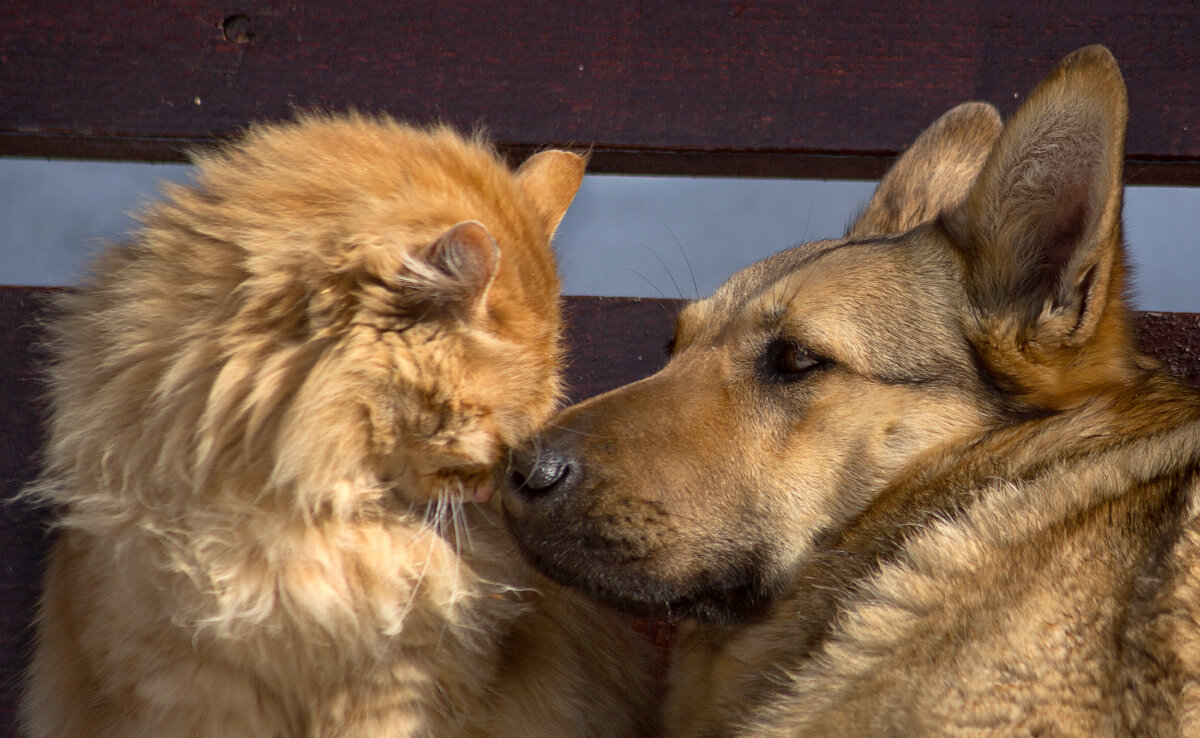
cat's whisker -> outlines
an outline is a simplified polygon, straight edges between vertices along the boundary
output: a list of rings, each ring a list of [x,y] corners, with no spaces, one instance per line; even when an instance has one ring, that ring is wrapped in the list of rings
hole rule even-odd
[[[466,543],[466,549],[469,553],[474,551],[474,542],[472,536],[472,527],[468,519],[468,513],[465,506],[467,501],[465,497],[465,490],[461,481],[459,483],[461,493],[460,497],[461,501],[455,506],[456,513],[460,521],[460,527]]]
[[[409,596],[402,609],[397,624],[402,628],[421,595],[421,590],[434,555],[434,551],[440,544],[440,535],[428,536],[429,543],[420,569],[410,589]],[[426,506],[426,515],[431,507]]]
[[[459,598],[459,589],[460,585],[462,553],[458,535],[456,510],[457,502],[451,495],[447,494],[447,486],[443,485],[438,489],[439,504],[447,505],[449,534],[453,536],[453,543],[455,551],[455,556],[450,573],[450,602],[457,602]],[[449,621],[443,619],[437,640],[437,649],[441,649]]]

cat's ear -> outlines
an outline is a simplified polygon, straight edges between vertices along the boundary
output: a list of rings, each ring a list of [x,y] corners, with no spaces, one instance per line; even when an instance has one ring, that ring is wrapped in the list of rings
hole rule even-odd
[[[533,204],[544,223],[547,238],[553,235],[580,187],[586,165],[586,159],[576,154],[559,150],[547,150],[530,157],[517,171],[516,178],[518,185]]]
[[[487,292],[498,270],[500,251],[495,241],[485,226],[474,220],[460,222],[446,231],[430,245],[418,252],[405,258],[403,271],[395,278],[397,284],[413,302],[449,308],[466,313],[473,312],[484,303]]]

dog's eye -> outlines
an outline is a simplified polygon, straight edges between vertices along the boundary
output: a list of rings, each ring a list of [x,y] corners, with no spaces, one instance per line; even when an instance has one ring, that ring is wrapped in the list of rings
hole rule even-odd
[[[764,372],[768,377],[777,381],[790,381],[798,379],[809,373],[813,369],[826,363],[825,360],[811,354],[794,341],[780,339],[771,342],[768,346],[764,356],[763,366]]]

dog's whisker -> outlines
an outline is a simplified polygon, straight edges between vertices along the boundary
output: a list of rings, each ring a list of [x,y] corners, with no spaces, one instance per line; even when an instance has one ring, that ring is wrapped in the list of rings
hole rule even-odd
[[[799,240],[802,243],[807,242],[807,237],[812,220],[812,216],[816,198],[815,190],[810,190],[813,194],[810,196],[808,205],[809,205],[807,214],[805,219],[805,223],[803,231]]]
[[[650,252],[661,265],[675,288],[677,294],[679,299],[686,299],[683,294],[681,289],[676,281],[670,268],[662,258],[655,250],[648,246],[643,244],[642,248]]]
[[[616,435],[608,434],[598,434],[588,433],[577,429],[559,425],[550,421],[546,426],[568,433],[585,437],[601,439],[617,439],[631,437],[629,436]]]
[[[688,269],[690,278],[693,285],[694,295],[693,299],[699,300],[701,296],[698,287],[694,270],[685,249],[677,236],[667,223],[662,223],[673,239],[685,261]]]
[[[661,298],[665,300],[671,298],[666,298],[665,294],[650,280],[640,272],[631,268],[622,268],[622,270],[633,274],[640,278]]]

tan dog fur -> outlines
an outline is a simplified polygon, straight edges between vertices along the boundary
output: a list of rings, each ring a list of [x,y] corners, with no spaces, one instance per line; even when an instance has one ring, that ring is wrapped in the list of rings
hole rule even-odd
[[[64,297],[51,329],[50,432],[46,474],[33,494],[62,513],[46,579],[24,719],[31,736],[360,737],[415,735],[626,735],[639,729],[647,713],[646,646],[618,619],[545,582],[523,566],[502,529],[491,475],[505,448],[537,429],[559,401],[559,282],[548,241],[581,182],[584,159],[565,152],[543,151],[512,173],[489,147],[444,128],[418,130],[381,118],[315,115],[291,124],[258,126],[233,145],[199,156],[196,187],[171,187],[131,242],[107,251],[82,289]]]
[[[934,124],[898,162],[845,239],[807,244],[749,267],[678,316],[672,359],[656,375],[564,411],[545,434],[514,456],[514,495],[504,503],[525,553],[551,576],[621,606],[684,618],[666,715],[670,736],[765,736],[989,735],[998,736],[1196,735],[1200,727],[1200,397],[1135,349],[1126,304],[1120,222],[1126,94],[1117,65],[1105,48],[1088,46],[1062,61],[1003,127],[989,105],[961,105]]]

